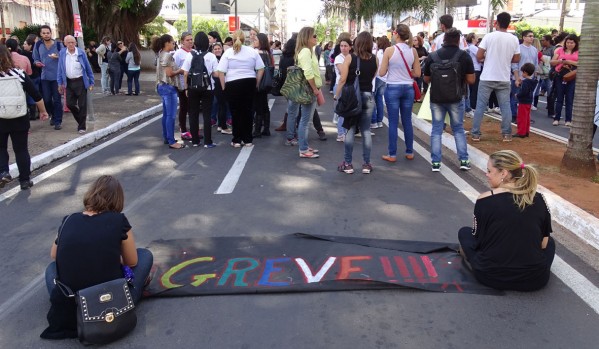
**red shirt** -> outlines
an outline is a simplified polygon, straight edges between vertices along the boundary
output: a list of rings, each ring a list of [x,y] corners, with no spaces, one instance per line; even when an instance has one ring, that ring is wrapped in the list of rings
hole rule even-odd
[[[21,69],[25,71],[27,75],[32,75],[32,71],[31,64],[29,60],[26,56],[21,55],[16,52],[11,52],[11,57],[15,67]]]

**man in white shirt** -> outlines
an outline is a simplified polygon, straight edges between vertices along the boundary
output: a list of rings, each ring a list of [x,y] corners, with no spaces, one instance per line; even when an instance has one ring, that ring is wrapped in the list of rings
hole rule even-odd
[[[512,114],[510,106],[510,93],[511,63],[517,63],[520,59],[520,51],[518,38],[506,31],[510,23],[511,19],[510,13],[504,12],[497,15],[497,20],[495,24],[496,31],[485,35],[482,41],[479,45],[477,56],[478,61],[484,63],[483,69],[481,75],[478,89],[477,106],[475,111],[472,130],[471,128],[472,141],[476,142],[480,140],[480,127],[484,113],[490,96],[493,90],[496,94],[501,112],[501,127],[502,137],[504,142],[510,142],[512,138],[511,126]]]
[[[439,26],[442,33],[437,36],[434,40],[432,45],[430,48],[430,52],[440,49],[443,45],[445,33],[448,30],[452,28],[453,24],[453,17],[447,14],[439,17],[440,26]],[[460,35],[460,41],[458,45],[460,49],[465,50],[468,48],[467,43],[463,35]]]
[[[67,49],[61,50],[59,54],[57,80],[58,87],[60,94],[66,93],[66,102],[74,117],[78,124],[78,131],[81,135],[86,132],[87,104],[87,90],[92,90],[94,85],[94,78],[93,71],[84,50],[76,47],[76,40],[72,35],[67,35],[63,41]]]
[[[189,106],[188,98],[185,90],[178,90],[179,108],[179,113],[178,117],[181,135],[181,139],[188,140],[192,139],[191,133],[188,131],[187,126],[188,104]],[[182,67],[183,63],[189,56],[194,44],[192,34],[188,32],[183,32],[181,36],[181,47],[173,53],[173,58],[177,67]],[[185,86],[183,74],[178,77],[181,81],[180,86]]]

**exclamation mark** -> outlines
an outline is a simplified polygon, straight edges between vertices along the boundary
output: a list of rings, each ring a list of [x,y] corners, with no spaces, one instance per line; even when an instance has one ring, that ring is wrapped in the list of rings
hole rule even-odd
[[[394,258],[397,266],[398,266],[400,273],[401,277],[403,278],[405,282],[414,282],[414,279],[412,278],[410,273],[407,267],[405,262],[401,256],[395,256]]]
[[[390,278],[389,282],[395,282],[396,284],[397,280],[393,278],[395,277],[391,263],[389,259],[389,257],[380,257],[381,263],[383,267],[383,270],[385,274],[388,278]]]

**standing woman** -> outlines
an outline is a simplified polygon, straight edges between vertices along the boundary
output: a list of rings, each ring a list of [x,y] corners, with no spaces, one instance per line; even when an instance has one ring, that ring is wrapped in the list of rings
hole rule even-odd
[[[344,61],[340,68],[341,77],[335,93],[335,99],[341,95],[342,88],[346,84],[352,84],[358,79],[361,94],[362,108],[361,114],[356,117],[350,118],[345,118],[343,126],[348,130],[344,140],[345,147],[344,160],[342,164],[338,166],[338,171],[350,174],[354,172],[352,161],[353,146],[356,128],[358,127],[362,130],[369,130],[373,108],[372,82],[378,69],[378,64],[376,56],[372,54],[373,41],[370,33],[366,32],[361,32],[357,37],[354,43],[354,54],[348,55]],[[370,131],[362,132],[363,136],[363,158],[362,173],[367,174],[371,173],[372,167],[370,161],[370,157],[372,142],[372,136]],[[359,73],[356,75],[358,59],[360,63]]]
[[[288,121],[287,125],[288,135],[293,131],[291,125],[295,125],[296,119],[299,114],[300,118],[298,132],[299,154],[300,158],[319,158],[318,150],[310,148],[308,144],[308,124],[313,114],[316,107],[316,96],[321,93],[319,89],[322,85],[322,80],[320,74],[319,66],[316,55],[314,52],[314,47],[317,42],[317,36],[313,27],[303,27],[298,34],[295,52],[295,60],[298,67],[302,69],[304,75],[310,86],[313,95],[309,104],[300,104],[289,100],[288,109]]]
[[[233,134],[229,126],[231,123],[231,114],[217,75],[214,79],[214,95],[211,119],[212,121],[217,120],[217,132],[230,135]],[[211,50],[219,63],[223,53],[223,44],[217,41],[211,48]]]
[[[571,71],[576,69],[578,64],[578,52],[579,42],[578,37],[574,34],[570,34],[565,38],[564,47],[557,48],[550,64],[555,67],[556,75],[554,83],[556,91],[555,116],[553,126],[558,126],[561,117],[563,104],[565,99],[565,126],[571,126],[573,105],[576,79],[567,82],[563,80],[564,70]]]
[[[418,54],[418,58],[421,69],[422,70],[424,62],[428,55],[428,52],[424,46],[424,40],[419,36],[417,35],[412,38],[413,46]],[[424,92],[423,84],[423,80],[422,76],[418,77],[414,77],[414,79],[417,83],[420,90]],[[422,98],[416,102],[422,102],[423,96]]]
[[[335,90],[340,81],[341,75],[340,69],[345,60],[345,58],[349,56],[352,49],[352,45],[353,43],[350,37],[349,33],[344,32],[339,35],[338,41],[339,53],[334,59],[334,70],[335,84],[334,82]],[[334,116],[333,122],[337,127],[337,142],[343,142],[345,139],[346,130],[343,127],[344,118],[340,116],[333,112]],[[335,110],[336,106],[336,98],[332,109]]]
[[[256,91],[255,104],[255,114],[253,138],[261,138],[261,136],[270,136],[270,111],[268,105],[268,91]],[[254,43],[254,47],[260,56],[265,67],[274,67],[274,60],[270,52],[270,47],[267,35],[263,33],[258,33],[257,39]]]
[[[482,68],[482,64],[478,61],[477,57],[478,47],[478,38],[476,34],[472,32],[466,36],[466,40],[468,47],[467,53],[468,52],[473,62],[475,73],[475,83],[469,86],[469,96],[470,108],[475,109],[477,101],[478,89]],[[474,115],[471,113],[466,115],[471,117]]]
[[[139,95],[140,89],[140,84],[139,84],[141,57],[140,53],[135,43],[131,42],[129,46],[128,51],[126,58],[126,62],[128,66],[127,75],[128,92],[127,95],[132,95],[132,90],[133,82],[135,85],[135,91],[134,95]]]
[[[237,30],[233,35],[234,44],[232,50],[227,50],[222,56],[217,69],[219,76],[220,83],[230,107],[232,116],[233,136],[231,146],[235,148],[240,148],[243,142],[248,147],[253,146],[252,132],[254,91],[256,91],[263,74],[264,65],[258,53],[252,48],[243,45],[245,38],[243,31]]]
[[[330,59],[331,49],[332,51],[333,42],[329,41],[325,46],[323,50],[323,58],[325,66],[325,81],[327,85],[331,85],[331,77],[333,68],[333,64]]]
[[[120,54],[126,49],[122,44],[113,46],[111,52],[107,53],[108,59],[108,65],[110,80],[110,91],[112,95],[118,95],[120,90],[121,62],[122,59]]]
[[[28,190],[34,183],[30,180],[31,166],[30,155],[28,149],[28,136],[30,125],[29,116],[27,112],[24,116],[11,119],[6,119],[0,118],[0,189],[12,180],[9,170],[8,137],[11,138],[13,150],[15,154],[16,161],[19,172],[19,179],[21,190]],[[30,78],[26,75],[24,71],[15,68],[9,52],[6,46],[0,44],[0,76],[17,76],[26,94],[32,97],[40,111],[40,116],[41,120],[47,120],[48,117],[43,100]]]
[[[209,51],[215,53],[211,50],[213,50],[213,46],[217,43],[221,43],[223,42],[221,38],[219,33],[215,31],[211,31],[208,33],[209,45]]]
[[[163,109],[162,124],[162,136],[165,144],[168,144],[170,149],[181,149],[185,147],[185,144],[177,143],[174,137],[174,127],[177,108],[178,88],[181,86],[179,76],[184,73],[183,70],[176,66],[171,53],[173,51],[175,43],[172,36],[165,34],[157,38],[152,43],[152,49],[158,56],[158,63],[156,69],[156,75],[157,93],[161,96]]]
[[[372,115],[370,128],[373,129],[380,128],[384,127],[382,121],[384,117],[384,108],[383,97],[385,92],[387,79],[386,76],[380,76],[378,70],[375,76],[374,89],[373,95],[375,104]],[[386,36],[382,36],[377,39],[377,50],[376,54],[378,67],[379,71],[384,53],[387,48],[391,46],[389,40]]]
[[[391,162],[397,162],[397,142],[398,134],[397,130],[400,114],[404,133],[406,150],[405,151],[405,158],[409,160],[414,160],[413,145],[413,140],[412,111],[414,100],[413,77],[419,77],[421,73],[420,65],[417,59],[418,55],[415,49],[405,44],[411,42],[411,33],[409,27],[400,23],[393,32],[393,38],[397,44],[386,49],[383,57],[379,75],[383,76],[387,74],[387,85],[384,96],[388,114],[389,122],[389,127],[388,154],[381,157],[385,160]]]
[[[36,38],[35,34],[30,34],[27,38],[23,44],[23,49],[22,54],[26,56],[30,61],[32,70],[32,74],[29,76],[38,92],[42,91],[41,90],[41,68],[34,64],[33,53],[32,51],[34,47]],[[28,94],[27,100],[29,116],[30,120],[35,120],[40,118],[36,114],[36,104],[32,97]]]

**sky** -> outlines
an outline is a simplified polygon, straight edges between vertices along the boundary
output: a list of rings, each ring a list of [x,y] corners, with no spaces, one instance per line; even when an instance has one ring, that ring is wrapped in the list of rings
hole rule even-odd
[[[322,6],[322,0],[287,0],[288,25],[291,32],[298,32],[302,27],[312,25],[316,22],[317,17],[320,13]]]

